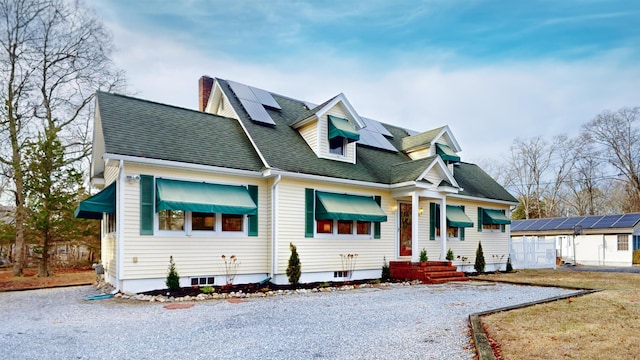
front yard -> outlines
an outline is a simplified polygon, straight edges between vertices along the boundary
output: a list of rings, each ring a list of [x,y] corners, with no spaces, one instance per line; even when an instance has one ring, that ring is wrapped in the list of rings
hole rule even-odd
[[[491,280],[535,284],[603,289],[603,291],[589,295],[492,315],[481,318],[489,336],[500,343],[503,359],[637,359],[640,353],[640,343],[637,337],[640,332],[640,274],[606,273],[553,270],[525,270],[509,274],[492,274],[478,277]]]

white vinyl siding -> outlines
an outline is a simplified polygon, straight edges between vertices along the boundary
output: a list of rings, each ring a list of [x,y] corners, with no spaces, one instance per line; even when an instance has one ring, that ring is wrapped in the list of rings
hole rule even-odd
[[[395,217],[391,207],[395,202],[391,199],[388,192],[358,187],[341,186],[318,182],[304,182],[284,178],[279,186],[278,241],[278,273],[285,273],[290,254],[289,242],[296,245],[304,273],[332,271],[342,270],[340,254],[358,253],[355,270],[372,269],[381,269],[384,257],[389,261],[394,260],[395,238]],[[366,196],[381,196],[381,208],[387,213],[388,221],[381,223],[381,239],[345,238],[305,238],[305,188],[310,188],[322,191],[345,193]]]
[[[306,124],[298,129],[299,132],[309,147],[313,150],[316,155],[319,155],[318,138],[318,121],[313,121],[312,123]]]
[[[226,97],[227,96],[222,96],[222,98],[218,107],[219,108],[215,110],[217,115],[226,117],[231,118],[238,119],[238,117],[233,108]]]
[[[124,267],[123,279],[165,278],[170,256],[173,256],[177,268],[181,277],[208,275],[224,275],[221,255],[235,255],[241,263],[238,270],[238,274],[268,273],[267,245],[268,241],[268,191],[266,179],[228,176],[153,168],[149,168],[126,165],[126,175],[138,175],[143,174],[188,181],[201,181],[224,184],[251,185],[259,186],[258,222],[258,237],[225,237],[187,236],[184,232],[174,235],[163,235],[144,236],[139,235],[140,210],[139,205],[139,182],[125,182]]]
[[[425,158],[433,155],[430,151],[429,147],[424,149],[417,150],[409,153],[408,154],[412,160],[415,160]]]

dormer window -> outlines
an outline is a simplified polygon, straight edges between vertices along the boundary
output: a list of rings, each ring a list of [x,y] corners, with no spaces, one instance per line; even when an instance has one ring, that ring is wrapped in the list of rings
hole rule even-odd
[[[347,143],[346,139],[342,137],[335,137],[329,140],[329,152],[332,154],[341,156],[345,156],[345,151]]]

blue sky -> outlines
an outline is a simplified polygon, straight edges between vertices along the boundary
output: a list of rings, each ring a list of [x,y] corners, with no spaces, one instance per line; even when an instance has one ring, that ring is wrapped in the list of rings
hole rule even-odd
[[[233,80],[303,100],[320,103],[342,91],[361,115],[420,131],[448,124],[462,147],[462,160],[482,162],[504,156],[513,140],[535,136],[576,135],[582,125],[604,110],[640,104],[640,1],[547,1],[475,0],[407,1],[213,1],[198,0],[154,1],[97,0],[91,3],[114,35],[116,64],[127,72],[132,93],[145,99],[190,108],[197,108],[197,79],[204,74]]]

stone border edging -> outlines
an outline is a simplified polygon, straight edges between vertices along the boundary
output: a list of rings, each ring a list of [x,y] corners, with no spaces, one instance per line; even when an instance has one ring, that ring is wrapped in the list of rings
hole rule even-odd
[[[527,286],[531,286],[552,287],[575,290],[579,290],[579,292],[570,294],[562,295],[540,300],[509,306],[493,309],[475,313],[469,315],[469,323],[471,327],[471,333],[479,360],[494,360],[496,359],[481,321],[479,317],[491,314],[513,310],[556,301],[590,294],[602,291],[604,289],[592,289],[567,286],[557,286],[546,284],[534,284],[522,282],[518,282],[500,281],[484,279],[475,279],[482,281]]]

